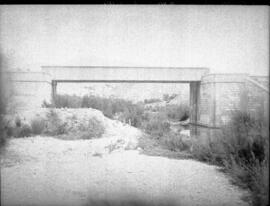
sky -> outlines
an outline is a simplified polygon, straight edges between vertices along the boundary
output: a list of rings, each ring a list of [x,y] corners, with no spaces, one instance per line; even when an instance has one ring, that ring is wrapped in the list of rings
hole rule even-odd
[[[0,49],[2,55],[8,63],[9,69],[15,69],[39,71],[41,65],[98,66],[153,66],[186,67],[208,67],[211,73],[248,73],[252,75],[268,75],[269,69],[269,7],[265,6],[194,6],[172,5],[143,5],[139,6],[117,5],[41,5],[37,6],[23,5],[0,5]]]

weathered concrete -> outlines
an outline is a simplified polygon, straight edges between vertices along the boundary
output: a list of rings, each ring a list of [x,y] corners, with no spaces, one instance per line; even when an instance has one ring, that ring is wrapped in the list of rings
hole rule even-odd
[[[192,134],[197,136],[210,138],[215,137],[218,132],[220,127],[230,121],[232,114],[236,111],[248,112],[254,117],[264,117],[268,122],[269,114],[269,88],[266,87],[268,78],[266,77],[257,77],[257,79],[251,77],[247,74],[208,74],[203,77],[200,83],[200,91],[198,101],[198,110],[196,113],[197,117],[193,121],[194,125],[191,132]]]
[[[8,111],[11,113],[15,112],[19,110],[22,110],[28,107],[35,108],[41,107],[43,101],[50,102],[51,98],[51,94],[50,90],[51,86],[51,81],[50,83],[51,78],[48,74],[41,72],[25,72],[20,71],[16,72],[7,72],[1,73],[7,81],[11,82],[11,84],[8,89],[9,89],[8,106]]]
[[[83,67],[77,66],[42,66],[42,71],[51,75],[53,79],[59,82],[90,82],[88,81],[95,82],[153,82],[160,82],[158,83],[166,82],[170,83],[179,82],[183,82],[187,83],[195,81],[200,81],[205,74],[209,73],[209,69],[205,68],[198,68],[192,67],[188,68],[166,67],[109,67],[87,66]]]
[[[199,110],[197,119],[199,124],[207,125],[213,127],[219,127],[230,120],[231,114],[235,111],[247,111],[255,115],[255,113],[261,110],[266,111],[267,107],[265,107],[268,102],[269,92],[268,88],[266,88],[258,82],[254,80],[250,81],[250,77],[246,74],[208,74],[202,78],[201,85],[200,99],[199,106]]]

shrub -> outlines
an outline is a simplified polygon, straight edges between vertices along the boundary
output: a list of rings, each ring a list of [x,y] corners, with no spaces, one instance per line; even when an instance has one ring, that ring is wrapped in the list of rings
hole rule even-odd
[[[16,138],[23,137],[28,137],[32,135],[32,131],[31,127],[27,124],[23,123],[20,118],[21,117],[16,117],[13,124],[12,122],[11,124],[12,120],[11,122],[3,121],[3,125],[1,125],[1,129],[3,133],[4,136],[5,134],[5,138],[10,137],[18,137]]]
[[[105,130],[105,128],[101,122],[95,118],[91,118],[90,120],[89,118],[87,125],[83,127],[80,128],[80,134],[78,138],[81,139],[86,139],[99,138],[104,134]]]
[[[161,114],[157,114],[157,115],[152,116],[150,120],[149,121],[145,123],[144,128],[145,132],[158,139],[166,134],[170,131],[170,126],[168,122],[167,123],[166,118],[165,116]]]
[[[47,123],[45,133],[49,135],[56,136],[54,135],[59,135],[67,133],[66,128],[66,123],[65,123],[62,121],[54,110],[51,110],[47,113],[46,120]]]
[[[45,100],[43,100],[42,107],[45,108],[52,108],[53,106],[53,105],[49,103]]]
[[[173,120],[177,120],[180,121],[188,119],[189,115],[189,107],[186,105],[168,105],[167,107],[166,105],[165,111],[167,115],[168,118]]]
[[[16,127],[21,127],[22,123],[21,124],[21,119],[18,117],[16,117],[15,122]]]
[[[170,131],[169,133],[164,135],[161,139],[161,143],[168,149],[172,151],[176,151],[177,152],[189,150],[191,145],[191,142],[184,137],[184,136],[174,132]]]
[[[269,161],[269,128],[264,126],[269,124],[260,119],[256,119],[252,117],[248,113],[236,112],[233,116],[232,120],[228,124],[223,126],[220,135],[217,136],[215,141],[210,141],[206,144],[200,144],[197,139],[193,144],[193,148],[192,152],[195,158],[223,166],[227,172],[231,174],[237,184],[241,186],[249,188],[251,190],[252,194],[253,205],[266,205],[269,197],[268,195],[269,187],[268,179]]]
[[[81,139],[85,139],[98,138],[102,136],[105,130],[104,126],[103,125],[100,121],[95,118],[91,118],[86,121],[82,122],[78,122],[76,116],[73,115],[72,117],[66,120],[66,122],[63,122],[56,112],[56,111],[52,110],[51,111],[47,113],[46,122],[46,129],[42,128],[44,129],[44,133],[52,136],[56,136],[62,139],[68,140]],[[42,119],[38,120],[40,121],[35,121],[37,124],[38,129],[43,127],[45,121]]]
[[[177,94],[171,94],[173,95],[165,94],[163,96],[163,100],[167,102],[169,102],[177,96]]]
[[[28,125],[27,124],[23,124],[20,128],[17,128],[17,131],[15,137],[27,137],[31,136],[32,132],[31,127]]]
[[[33,134],[37,135],[42,134],[43,130],[44,131],[46,124],[44,119],[40,118],[36,118],[31,121],[31,126]]]
[[[8,138],[8,137],[12,135],[9,131],[9,127],[7,127],[7,123],[2,119],[2,117],[0,117],[1,118],[0,120],[0,153],[1,151],[1,150],[5,145]]]
[[[153,98],[149,99],[144,99],[144,104],[149,104],[159,102],[161,102],[161,100],[156,98]]]

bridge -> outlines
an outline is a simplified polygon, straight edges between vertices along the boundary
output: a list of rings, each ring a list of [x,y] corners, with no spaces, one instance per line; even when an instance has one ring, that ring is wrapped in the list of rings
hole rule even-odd
[[[252,114],[256,115],[257,111],[263,109],[263,115],[268,119],[269,87],[268,89],[269,81],[267,76],[251,76],[247,74],[211,74],[209,68],[191,67],[117,67],[113,66],[109,67],[101,66],[41,66],[41,72],[7,72],[10,79],[13,83],[14,87],[14,98],[18,100],[18,107],[35,106],[39,108],[44,100],[53,102],[57,93],[57,85],[61,83],[83,83],[87,82],[104,83],[176,83],[188,83],[190,86],[190,120],[192,127],[191,133],[196,135],[218,129],[223,124],[230,120],[232,112],[236,110],[248,111]]]

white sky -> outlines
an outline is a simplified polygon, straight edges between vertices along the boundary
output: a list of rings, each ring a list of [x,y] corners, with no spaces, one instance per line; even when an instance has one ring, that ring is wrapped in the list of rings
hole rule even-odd
[[[249,73],[255,75],[267,75],[269,68],[269,7],[257,6],[168,6],[161,5],[153,6],[136,6],[102,5],[98,6],[88,5],[53,6],[49,5],[31,6],[27,5],[13,6],[0,6],[0,37],[1,51],[7,58],[11,67],[34,70],[39,70],[41,65],[90,65],[139,66],[170,66],[183,67],[188,66],[209,67],[212,73]]]

